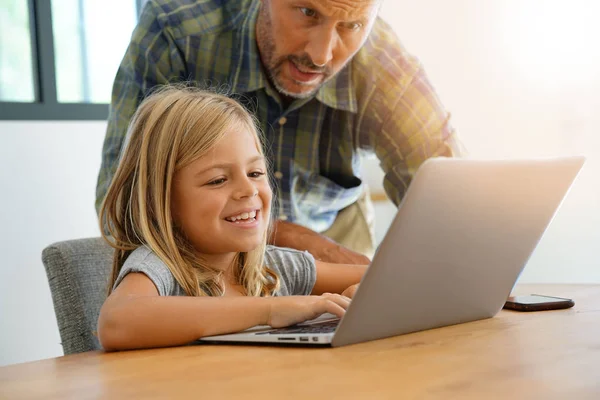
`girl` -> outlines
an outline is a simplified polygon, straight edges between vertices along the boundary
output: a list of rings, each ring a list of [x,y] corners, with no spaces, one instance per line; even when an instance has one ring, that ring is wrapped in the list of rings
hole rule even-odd
[[[101,310],[98,323],[99,340],[106,350],[114,350],[179,345],[191,342],[201,337],[240,331],[256,325],[287,326],[317,317],[326,312],[342,317],[366,267],[323,263],[305,252],[268,246],[272,193],[267,174],[267,166],[254,121],[241,105],[227,97],[193,88],[172,86],[160,89],[143,101],[131,121],[126,147],[101,209],[100,218],[104,238],[115,250],[109,295]]]

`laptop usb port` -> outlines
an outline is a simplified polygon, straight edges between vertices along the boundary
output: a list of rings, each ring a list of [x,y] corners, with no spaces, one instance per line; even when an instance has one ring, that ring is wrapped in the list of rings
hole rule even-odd
[[[308,342],[309,340],[309,338],[307,337],[301,337],[298,339],[302,342]]]

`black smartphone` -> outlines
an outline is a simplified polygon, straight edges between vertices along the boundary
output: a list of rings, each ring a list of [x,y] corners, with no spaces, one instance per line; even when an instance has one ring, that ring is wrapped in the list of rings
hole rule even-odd
[[[541,311],[563,309],[574,307],[574,301],[571,299],[556,297],[533,294],[529,295],[512,296],[508,298],[503,308],[518,311]]]

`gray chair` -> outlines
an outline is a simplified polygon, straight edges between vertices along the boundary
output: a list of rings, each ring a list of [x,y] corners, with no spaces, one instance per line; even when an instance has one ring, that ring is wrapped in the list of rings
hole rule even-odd
[[[63,348],[65,355],[101,349],[98,339],[95,333],[97,329],[97,321],[100,309],[106,297],[106,293],[113,257],[113,250],[103,239],[98,237],[58,242],[50,245],[43,250],[42,257],[49,283]]]

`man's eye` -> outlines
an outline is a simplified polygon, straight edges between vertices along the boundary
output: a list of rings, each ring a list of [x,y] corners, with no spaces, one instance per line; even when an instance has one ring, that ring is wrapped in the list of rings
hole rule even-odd
[[[349,30],[356,31],[363,27],[361,23],[351,23],[347,25],[347,27]]]
[[[220,178],[212,181],[208,182],[208,185],[219,185],[225,182],[227,180],[224,178]]]
[[[300,10],[305,16],[310,17],[315,17],[316,15],[316,11],[314,10],[309,8],[301,7]]]

